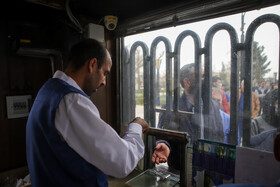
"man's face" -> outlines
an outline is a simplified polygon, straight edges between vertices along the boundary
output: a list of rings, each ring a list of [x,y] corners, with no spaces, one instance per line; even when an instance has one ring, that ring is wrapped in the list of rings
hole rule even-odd
[[[219,88],[221,88],[222,84],[220,79],[219,79],[215,82],[213,82],[213,86]]]
[[[86,94],[90,95],[94,92],[95,92],[101,87],[106,85],[106,78],[107,76],[110,72],[112,65],[111,56],[110,58],[109,52],[107,56],[107,57],[101,67],[99,69],[97,63],[94,64],[94,70],[92,74],[87,78],[85,92],[86,90]]]
[[[192,79],[190,80],[186,78],[188,80],[189,84],[189,86],[185,86],[185,89],[186,87],[188,93],[194,94],[195,90],[195,68],[193,68],[192,71]],[[202,85],[204,81],[205,73],[204,68],[202,68],[201,71],[201,75]]]
[[[215,100],[220,106],[222,103],[222,97],[220,93],[216,90],[213,89],[212,92],[212,99]]]

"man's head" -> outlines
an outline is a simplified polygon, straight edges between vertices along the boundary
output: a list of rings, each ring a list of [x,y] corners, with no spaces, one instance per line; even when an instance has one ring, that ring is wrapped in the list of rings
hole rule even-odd
[[[222,104],[222,100],[223,94],[221,90],[222,89],[220,89],[216,87],[212,87],[212,99],[216,101],[219,105],[220,107]]]
[[[106,76],[109,74],[112,64],[111,58],[109,53],[103,45],[99,42],[93,39],[86,39],[81,41],[72,47],[69,56],[68,63],[69,63],[65,71],[65,73],[72,77],[86,94],[90,95],[94,92],[100,87],[106,84]]]
[[[260,87],[263,88],[265,87],[265,81],[263,79],[260,84]]]
[[[213,76],[212,79],[212,86],[214,87],[221,88],[222,86],[221,78],[217,76]]]
[[[192,94],[194,93],[195,87],[195,81],[194,70],[195,68],[194,63],[192,63],[190,64],[184,65],[180,70],[180,83],[181,85],[187,93]]]

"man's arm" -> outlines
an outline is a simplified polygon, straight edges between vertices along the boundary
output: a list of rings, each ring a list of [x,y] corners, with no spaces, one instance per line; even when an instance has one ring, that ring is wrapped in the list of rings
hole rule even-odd
[[[142,130],[146,131],[148,125],[145,121],[138,119],[132,123],[129,124],[127,132],[123,138],[120,137],[111,126],[106,123],[100,118],[99,113],[94,104],[85,97],[79,94],[68,94],[63,99],[59,105],[56,114],[55,124],[57,129],[69,146],[79,154],[83,158],[91,164],[98,168],[106,174],[109,175],[120,178],[127,176],[135,167],[144,154],[144,144],[142,138]]]

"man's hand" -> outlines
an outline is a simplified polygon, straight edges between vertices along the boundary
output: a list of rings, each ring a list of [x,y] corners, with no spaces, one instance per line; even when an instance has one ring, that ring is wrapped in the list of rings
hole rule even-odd
[[[147,132],[149,128],[149,124],[143,119],[139,117],[137,117],[130,123],[136,123],[141,125],[142,126],[142,130],[144,134],[145,133]]]
[[[166,144],[162,143],[160,143],[154,148],[154,152],[152,156],[152,162],[157,164],[166,162],[168,157],[170,153],[170,149],[169,148]]]

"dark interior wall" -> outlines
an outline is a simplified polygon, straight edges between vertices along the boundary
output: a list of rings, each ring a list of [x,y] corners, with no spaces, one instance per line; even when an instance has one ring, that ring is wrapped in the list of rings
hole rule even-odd
[[[7,119],[6,96],[14,95],[32,95],[32,99],[35,99],[37,92],[46,80],[52,76],[50,59],[46,58],[31,57],[25,56],[20,56],[15,53],[15,46],[18,46],[17,39],[30,39],[32,43],[20,45],[27,45],[27,47],[50,48],[61,52],[54,57],[55,65],[55,69],[62,70],[66,63],[67,55],[71,46],[82,38],[80,34],[74,29],[63,21],[60,20],[68,18],[62,15],[40,19],[40,7],[36,5],[36,12],[29,15],[18,14],[14,15],[9,14],[0,18],[0,98],[0,173],[9,170],[21,167],[26,166],[25,145],[25,132],[27,117],[12,119]],[[91,97],[101,114],[101,118],[115,128],[114,124],[115,114],[115,102],[113,98],[115,94],[114,78],[115,74],[113,65],[111,74],[107,79],[107,86],[101,89]],[[106,40],[105,45],[109,48],[109,52],[113,55],[115,48],[115,44],[112,33],[106,30]],[[93,20],[84,19],[83,25]],[[48,12],[44,6],[42,11]],[[116,59],[112,56],[113,61]],[[54,11],[50,10],[50,14]]]
[[[115,41],[112,33],[108,31],[108,32],[105,33],[105,41],[106,39],[105,45],[107,49],[111,55],[112,61],[112,67],[109,75],[107,76],[106,81],[106,86],[101,88],[95,93],[91,96],[92,102],[96,105],[99,110],[102,119],[106,121],[109,124],[119,133],[120,131],[119,126],[117,123],[117,107],[116,103],[117,93],[117,83],[116,85],[117,79],[116,71],[118,64],[116,64],[116,41]]]

